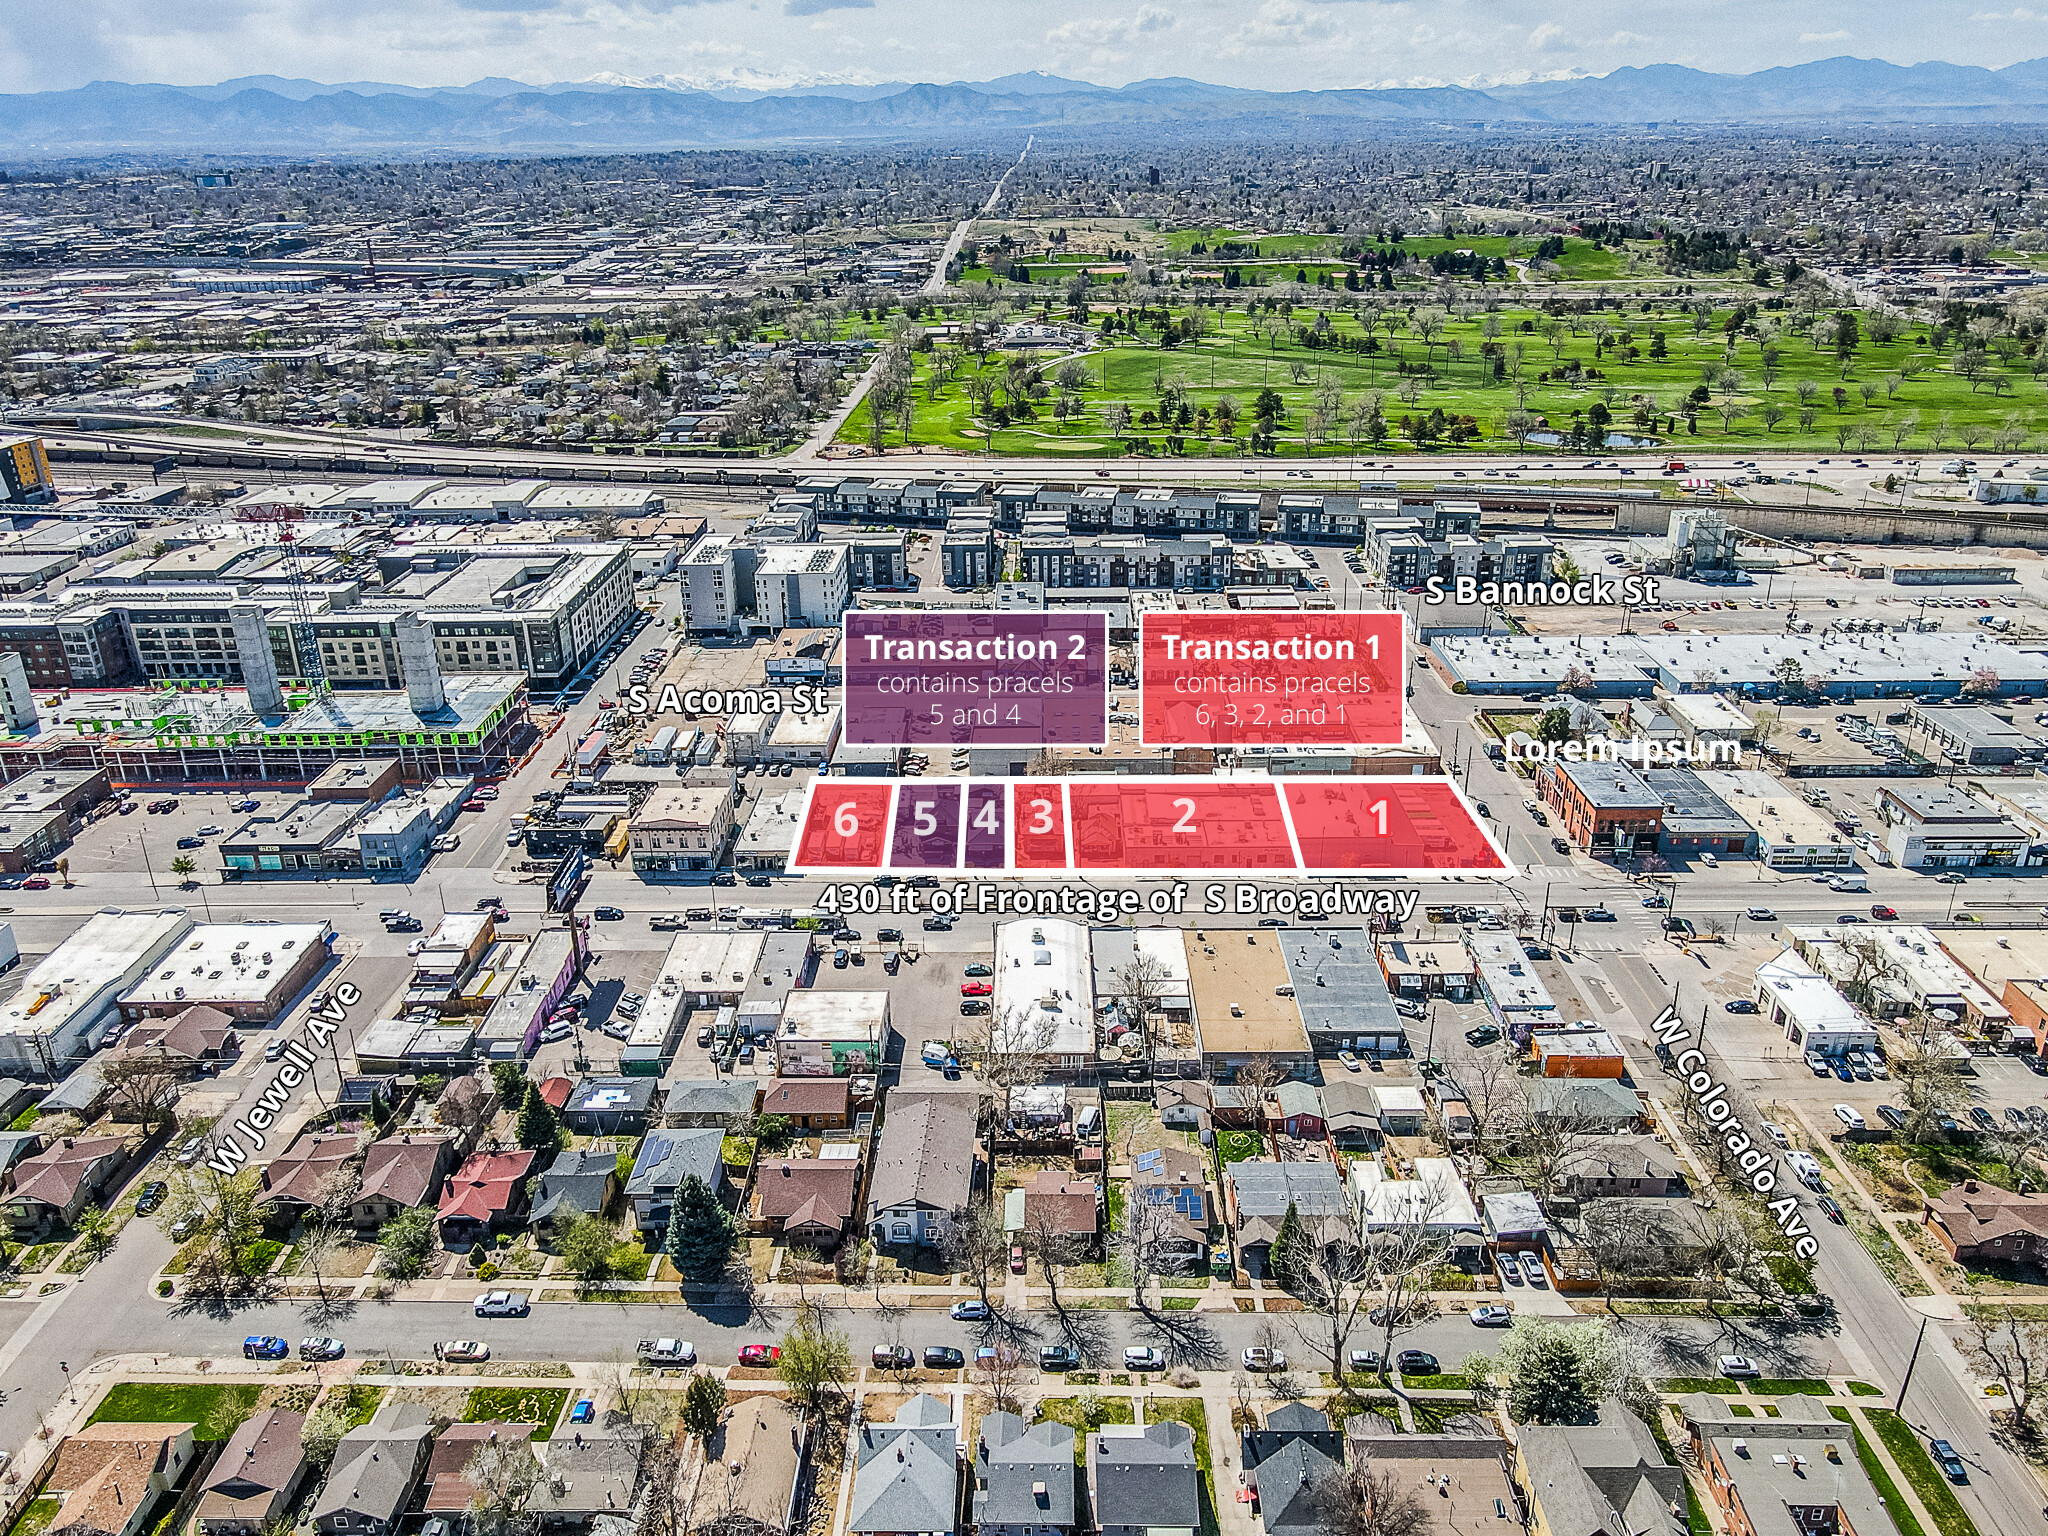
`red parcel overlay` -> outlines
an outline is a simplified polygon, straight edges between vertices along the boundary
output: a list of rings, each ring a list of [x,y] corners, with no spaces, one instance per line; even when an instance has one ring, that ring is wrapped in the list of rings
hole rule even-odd
[[[1230,874],[1514,875],[1516,871],[1449,780],[1411,777],[1268,779],[1070,777],[1059,781],[910,779],[894,781],[813,781],[789,869],[793,872],[879,872],[887,868],[1037,876]]]
[[[1146,613],[1140,617],[1141,737],[1147,746],[1286,747],[1399,745],[1403,738],[1404,637],[1402,615],[1395,613]]]

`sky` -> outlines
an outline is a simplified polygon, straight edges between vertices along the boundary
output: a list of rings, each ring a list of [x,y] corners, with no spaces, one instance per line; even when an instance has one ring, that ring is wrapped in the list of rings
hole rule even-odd
[[[1582,0],[1572,5],[1543,0],[63,0],[56,13],[13,0],[0,5],[0,92],[69,89],[97,79],[194,85],[261,73],[328,81],[374,80],[430,87],[498,75],[537,84],[610,75],[699,86],[982,79],[1035,68],[1108,86],[1176,74],[1243,88],[1286,89],[1456,83],[1479,86],[1669,62],[1733,74],[1847,54],[1906,64],[1934,60],[1994,67],[2048,54],[2048,10],[1990,0],[1921,0],[1916,6],[1841,0]]]

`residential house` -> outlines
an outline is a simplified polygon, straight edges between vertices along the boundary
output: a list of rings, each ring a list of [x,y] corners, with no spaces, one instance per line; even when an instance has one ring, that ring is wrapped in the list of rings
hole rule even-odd
[[[1656,1276],[1690,1276],[1706,1261],[1712,1247],[1711,1236],[1691,1201],[1656,1197],[1635,1198],[1622,1196],[1601,1199],[1585,1205],[1575,1223],[1559,1216],[1559,1224],[1569,1226],[1572,1236],[1591,1251],[1613,1254],[1612,1267],[1629,1274]]]
[[[1372,1088],[1365,1083],[1346,1079],[1325,1083],[1322,1089],[1325,1130],[1335,1146],[1348,1150],[1364,1150],[1378,1145],[1382,1138],[1377,1099]]]
[[[711,1127],[652,1131],[643,1138],[624,1192],[634,1208],[635,1220],[642,1233],[664,1230],[669,1222],[674,1195],[687,1177],[694,1175],[704,1181],[714,1195],[723,1198],[726,1192],[722,1153],[723,1129]]]
[[[1679,1407],[1696,1459],[1727,1530],[1756,1533],[1780,1528],[1805,1533],[1853,1532],[1855,1536],[1897,1536],[1898,1527],[1856,1452],[1856,1441],[1819,1401],[1806,1397],[1781,1399],[1776,1418],[1739,1418],[1719,1400],[1701,1392],[1685,1397]]]
[[[1110,1426],[1086,1436],[1086,1483],[1100,1536],[1182,1536],[1201,1528],[1201,1486],[1191,1429],[1179,1421],[1165,1420],[1138,1429],[1134,1426]]]
[[[844,1077],[797,1077],[771,1079],[761,1095],[760,1114],[780,1116],[803,1130],[822,1130],[843,1128],[851,1123],[850,1081]]]
[[[1562,1536],[1684,1536],[1688,1529],[1684,1473],[1666,1462],[1648,1425],[1615,1399],[1601,1402],[1598,1424],[1582,1426],[1521,1426],[1511,1471],[1528,1512],[1528,1528]]]
[[[1449,1245],[1451,1261],[1473,1269],[1483,1260],[1483,1222],[1454,1160],[1447,1158],[1416,1158],[1413,1179],[1389,1178],[1376,1156],[1353,1159],[1349,1168],[1349,1191],[1356,1214],[1358,1236],[1369,1243],[1382,1234],[1406,1234],[1419,1228],[1440,1237]]]
[[[62,1500],[51,1525],[59,1529],[76,1527],[110,1536],[140,1536],[162,1512],[154,1506],[181,1482],[195,1462],[194,1423],[130,1423],[109,1421],[89,1425],[63,1439],[43,1491]]]
[[[898,1087],[889,1097],[870,1181],[866,1223],[876,1244],[937,1244],[946,1219],[967,1206],[979,1174],[980,1150],[976,1137],[978,1104],[973,1093],[906,1090]]]
[[[66,1138],[56,1145],[17,1162],[12,1170],[11,1187],[0,1204],[9,1225],[17,1232],[36,1232],[74,1224],[89,1204],[101,1202],[128,1163],[128,1142],[124,1137]]]
[[[427,1490],[422,1507],[426,1514],[459,1515],[467,1509],[479,1490],[465,1475],[472,1459],[486,1446],[497,1444],[529,1444],[537,1425],[494,1421],[451,1424],[437,1436],[430,1451],[425,1476]]]
[[[1186,1264],[1206,1257],[1213,1217],[1203,1160],[1183,1147],[1165,1147],[1134,1155],[1126,1197],[1170,1211],[1170,1228],[1162,1241]]]
[[[580,1214],[603,1215],[618,1190],[618,1154],[607,1148],[578,1148],[559,1153],[541,1177],[527,1223],[536,1233],[547,1234],[559,1222],[565,1224]]]
[[[30,1131],[0,1131],[0,1189],[5,1189],[7,1177],[16,1164],[42,1151],[44,1139],[40,1132]]]
[[[300,1442],[306,1415],[274,1406],[246,1418],[229,1439],[208,1476],[194,1513],[203,1536],[257,1536],[267,1523],[287,1509],[310,1465]]]
[[[1426,1523],[1414,1536],[1473,1536],[1477,1532],[1520,1531],[1518,1497],[1509,1474],[1509,1447],[1480,1419],[1458,1419],[1446,1433],[1409,1435],[1391,1431],[1377,1414],[1358,1414],[1346,1421],[1346,1449],[1351,1459],[1391,1475],[1397,1485],[1422,1488]],[[1609,1525],[1576,1532],[1573,1536],[1624,1536],[1620,1527]],[[1456,1433],[1466,1423],[1477,1433]]]
[[[787,1536],[799,1523],[799,1501],[811,1431],[810,1420],[800,1408],[780,1398],[760,1393],[736,1398],[721,1431],[715,1436],[699,1496],[713,1499],[732,1526],[733,1536]]]
[[[538,1155],[533,1151],[474,1152],[455,1172],[440,1197],[436,1214],[445,1246],[479,1241],[517,1221],[527,1206],[526,1182]]]
[[[645,1431],[632,1426],[607,1431],[586,1426],[550,1440],[545,1447],[546,1470],[528,1498],[526,1509],[545,1528],[588,1529],[601,1516],[628,1517],[638,1489]]]
[[[216,1008],[197,1004],[168,1019],[146,1018],[132,1027],[120,1042],[119,1054],[130,1057],[147,1054],[161,1057],[188,1071],[196,1071],[236,1058],[242,1043],[233,1019]]]
[[[311,1133],[303,1134],[263,1170],[260,1190],[253,1204],[266,1222],[286,1228],[336,1196],[352,1179],[354,1161],[358,1153],[358,1137],[353,1133]]]
[[[669,1128],[724,1128],[740,1117],[753,1112],[759,1090],[756,1081],[735,1077],[710,1080],[684,1080],[671,1084],[664,1106],[663,1125]]]
[[[560,1114],[564,1123],[571,1131],[581,1135],[642,1135],[648,1128],[659,1083],[657,1078],[644,1076],[592,1075],[579,1080]]]
[[[350,1220],[360,1233],[368,1234],[405,1210],[437,1204],[443,1183],[456,1164],[453,1140],[443,1135],[404,1133],[372,1143],[365,1152],[360,1186],[349,1208]]]
[[[1328,1528],[1320,1502],[1324,1483],[1341,1472],[1344,1452],[1343,1434],[1333,1428],[1325,1415],[1301,1403],[1292,1403],[1270,1412],[1265,1428],[1245,1430],[1241,1435],[1241,1457],[1246,1482],[1258,1499],[1260,1516],[1267,1536],[1319,1536]]]
[[[1052,1230],[1092,1249],[1099,1236],[1104,1208],[1104,1188],[1093,1180],[1075,1177],[1061,1169],[1040,1169],[1021,1189],[1025,1231]]]
[[[1545,1127],[1564,1125],[1595,1133],[1618,1133],[1648,1126],[1644,1105],[1633,1089],[1621,1082],[1602,1078],[1547,1078],[1530,1082],[1531,1118]]]
[[[1154,1084],[1154,1104],[1163,1126],[1172,1129],[1196,1130],[1205,1146],[1212,1135],[1211,1088],[1206,1082],[1179,1079]]]
[[[0,1076],[0,1126],[10,1125],[25,1111],[39,1102],[44,1090],[16,1077]]]
[[[500,1106],[500,1097],[496,1090],[494,1079],[486,1072],[480,1070],[458,1076],[448,1083],[435,1104],[435,1118],[437,1123],[450,1129],[458,1138],[457,1154],[464,1156],[473,1151],[484,1133],[490,1126]]]
[[[1252,1273],[1264,1273],[1269,1265],[1270,1247],[1291,1204],[1296,1207],[1299,1219],[1313,1226],[1331,1217],[1341,1221],[1348,1211],[1343,1182],[1334,1165],[1328,1162],[1284,1163],[1248,1160],[1229,1165],[1224,1172],[1226,1208],[1237,1239],[1240,1264]]]
[[[1650,1197],[1684,1193],[1684,1169],[1675,1152],[1656,1136],[1645,1134],[1582,1137],[1567,1153],[1559,1171],[1558,1190],[1581,1200],[1619,1196]]]
[[[973,1472],[972,1518],[979,1536],[1069,1536],[1077,1522],[1077,1484],[1074,1429],[1050,1418],[1031,1425],[1013,1412],[992,1412],[981,1421]]]
[[[1947,1252],[1959,1264],[2005,1261],[2040,1265],[2048,1251],[2048,1193],[2019,1194],[1973,1179],[1951,1187],[1926,1205],[1923,1220]]]
[[[855,1220],[861,1166],[855,1157],[824,1159],[770,1159],[758,1163],[754,1180],[754,1204],[748,1224],[752,1232],[823,1250],[835,1248]]]
[[[1375,1084],[1369,1086],[1382,1135],[1389,1137],[1418,1137],[1424,1133],[1428,1121],[1427,1105],[1420,1088],[1410,1084]]]
[[[960,1431],[949,1403],[929,1394],[918,1394],[903,1406],[889,1424],[862,1423],[855,1441],[857,1459],[846,1529],[860,1536],[937,1536],[957,1530],[960,1499],[956,1444]]]
[[[344,1434],[339,1442],[327,1476],[307,1517],[321,1536],[393,1536],[426,1463],[432,1428],[425,1407],[419,1403],[386,1403],[368,1423]]]
[[[1325,1111],[1322,1093],[1315,1085],[1289,1080],[1267,1091],[1261,1103],[1261,1117],[1268,1132],[1279,1131],[1293,1139],[1322,1140],[1325,1135]]]

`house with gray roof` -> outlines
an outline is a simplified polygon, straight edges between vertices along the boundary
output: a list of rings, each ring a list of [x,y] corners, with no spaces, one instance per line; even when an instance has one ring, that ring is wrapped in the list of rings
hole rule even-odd
[[[664,1229],[669,1220],[672,1202],[684,1179],[694,1174],[721,1198],[726,1194],[722,1155],[723,1131],[717,1127],[651,1130],[642,1140],[626,1189],[638,1226],[643,1233]]]
[[[1261,1269],[1290,1204],[1296,1206],[1299,1218],[1310,1221],[1325,1217],[1344,1218],[1348,1210],[1342,1178],[1330,1162],[1286,1163],[1248,1160],[1229,1165],[1225,1172],[1228,1213],[1235,1230],[1241,1259],[1248,1268]]]
[[[587,1425],[554,1438],[539,1449],[545,1452],[545,1471],[529,1496],[526,1508],[546,1528],[585,1528],[604,1515],[627,1516],[632,1508],[639,1481],[645,1431],[629,1425],[616,1430],[599,1430]]]
[[[1344,1450],[1343,1433],[1332,1428],[1326,1415],[1301,1403],[1291,1403],[1269,1413],[1265,1427],[1246,1430],[1241,1435],[1241,1461],[1248,1485],[1256,1492],[1266,1536],[1320,1536],[1326,1525],[1321,1509],[1320,1489],[1325,1480],[1341,1472]]]
[[[1896,1536],[1897,1526],[1855,1452],[1854,1443],[1822,1404],[1810,1398],[1782,1401],[1779,1418],[1745,1419],[1734,1416],[1723,1402],[1706,1394],[1691,1394],[1679,1408],[1712,1497],[1721,1508],[1727,1528],[1737,1530],[1797,1529],[1804,1532],[1851,1531],[1857,1536]]]
[[[300,1442],[306,1416],[277,1406],[252,1415],[235,1430],[209,1473],[195,1511],[199,1530],[206,1536],[255,1536],[271,1519],[287,1507],[310,1465]]]
[[[1685,1194],[1685,1172],[1675,1150],[1655,1135],[1630,1133],[1584,1137],[1570,1149],[1560,1170],[1559,1191],[1581,1200],[1610,1197],[1656,1197]]]
[[[1536,1080],[1530,1084],[1531,1117],[1544,1124],[1567,1122],[1592,1133],[1624,1133],[1648,1122],[1644,1106],[1633,1090],[1616,1080],[1591,1078],[1549,1078]]]
[[[1512,1471],[1530,1514],[1529,1527],[1556,1536],[1685,1536],[1687,1528],[1684,1472],[1666,1462],[1649,1427],[1614,1398],[1600,1403],[1598,1423],[1580,1426],[1524,1426],[1520,1429]]]
[[[388,1403],[368,1423],[346,1433],[339,1442],[325,1482],[310,1512],[310,1520],[321,1536],[392,1536],[426,1465],[432,1428],[425,1405],[410,1403]]]
[[[542,1175],[527,1224],[536,1231],[549,1229],[557,1220],[571,1221],[579,1214],[602,1215],[617,1190],[617,1154],[610,1149],[584,1148],[561,1152]]]
[[[857,1460],[846,1530],[878,1536],[948,1536],[958,1528],[959,1472],[955,1447],[959,1431],[951,1405],[929,1394],[919,1394],[902,1407],[890,1424],[863,1423],[856,1441]]]
[[[592,1074],[577,1081],[561,1112],[562,1121],[573,1132],[584,1135],[640,1134],[646,1130],[660,1085],[656,1078],[613,1074]]]
[[[889,1094],[870,1181],[866,1223],[876,1244],[937,1244],[947,1218],[968,1205],[979,1171],[980,1150],[977,1138],[978,1101],[973,1093],[897,1089]]]
[[[1201,1488],[1191,1429],[1181,1422],[1168,1420],[1145,1426],[1109,1426],[1086,1437],[1086,1476],[1096,1527],[1103,1536],[1190,1536],[1201,1527]]]
[[[753,1111],[759,1089],[757,1081],[737,1078],[677,1081],[670,1086],[663,1108],[663,1125],[672,1128],[716,1126],[722,1128]]]
[[[980,1536],[1059,1536],[1075,1527],[1077,1484],[1073,1428],[1052,1419],[1030,1424],[1013,1413],[995,1412],[982,1419],[974,1466],[973,1519]]]

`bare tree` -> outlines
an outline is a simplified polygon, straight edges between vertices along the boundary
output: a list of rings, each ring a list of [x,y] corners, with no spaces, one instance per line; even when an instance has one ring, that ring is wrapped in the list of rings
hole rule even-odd
[[[102,1077],[109,1090],[108,1107],[111,1115],[122,1122],[137,1124],[147,1134],[171,1118],[187,1076],[187,1068],[173,1055],[149,1047],[116,1055],[102,1066]]]
[[[540,1464],[527,1440],[499,1437],[481,1444],[464,1467],[463,1475],[474,1491],[469,1507],[472,1528],[482,1536],[517,1536],[538,1529],[538,1519],[527,1510],[527,1503],[542,1474]]]
[[[1315,1489],[1315,1503],[1323,1536],[1425,1536],[1434,1528],[1429,1508],[1415,1487],[1397,1475],[1391,1467],[1376,1468],[1363,1457],[1325,1476]]]
[[[1131,959],[1113,973],[1113,995],[1125,1022],[1139,1032],[1143,1043],[1148,1071],[1156,1072],[1157,1040],[1155,1018],[1160,1012],[1168,973],[1155,956],[1142,949],[1134,948]]]
[[[1056,1039],[1060,1018],[1038,1000],[1030,1008],[995,1010],[972,1021],[966,1026],[966,1037],[980,1089],[980,1110],[984,1129],[989,1138],[991,1182],[995,1171],[994,1143],[1009,1122],[1011,1094],[1015,1088],[1038,1084],[1045,1076],[1046,1056]],[[1072,1000],[1061,999],[1063,1008],[1087,1007]]]
[[[1343,1218],[1325,1217],[1313,1223],[1299,1220],[1283,1266],[1291,1293],[1302,1303],[1303,1310],[1290,1316],[1294,1329],[1305,1344],[1320,1351],[1328,1359],[1330,1371],[1341,1380],[1347,1368],[1348,1342],[1372,1296],[1373,1267],[1369,1256],[1359,1245],[1355,1230]]]
[[[1081,1241],[1059,1223],[1056,1204],[1048,1201],[1035,1213],[1027,1212],[1026,1232],[1032,1253],[1037,1257],[1043,1272],[1053,1312],[1064,1316],[1059,1290],[1062,1266],[1078,1262],[1082,1256]],[[1127,1194],[1127,1199],[1136,1198],[1135,1194]]]
[[[947,1261],[970,1276],[983,1302],[988,1304],[990,1282],[1006,1262],[1009,1243],[1000,1215],[990,1202],[984,1201],[954,1212],[946,1221],[941,1233],[940,1248]]]
[[[1139,1198],[1126,1198],[1122,1223],[1114,1236],[1116,1257],[1127,1271],[1134,1300],[1142,1304],[1145,1289],[1152,1275],[1168,1266],[1178,1232],[1174,1214],[1170,1207]]]
[[[1966,1310],[1967,1333],[1961,1342],[1964,1361],[1978,1378],[1996,1383],[2003,1389],[2015,1429],[2031,1429],[2031,1412],[2036,1398],[2048,1384],[2048,1321],[2022,1319],[2006,1308],[1977,1307]]]
[[[1973,1095],[1957,1061],[1940,1040],[1909,1040],[1889,1054],[1892,1077],[1899,1083],[1905,1124],[1900,1128],[1908,1138],[1917,1141],[1929,1140],[1942,1115],[1967,1109]]]

